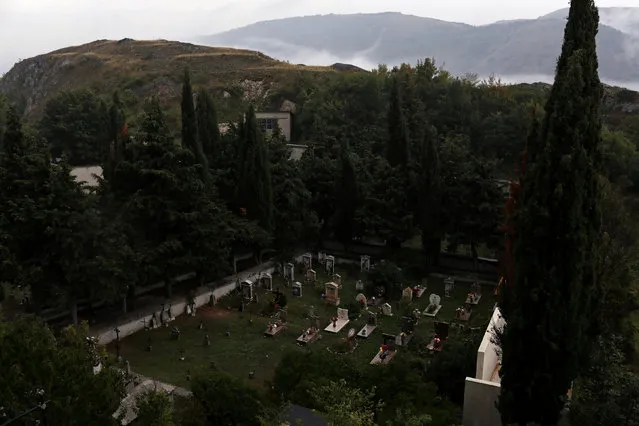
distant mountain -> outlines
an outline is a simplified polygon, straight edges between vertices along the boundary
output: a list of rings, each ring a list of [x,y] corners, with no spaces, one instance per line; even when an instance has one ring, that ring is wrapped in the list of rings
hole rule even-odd
[[[335,62],[345,62],[371,68],[380,63],[394,65],[403,62],[413,63],[430,56],[454,74],[475,73],[483,77],[494,73],[504,77],[552,75],[560,52],[567,8],[536,19],[504,21],[482,26],[475,26],[395,13],[309,16],[266,21],[210,36],[199,37],[197,41],[210,45],[220,45],[255,49],[275,57],[297,63],[302,62],[328,64]],[[601,77],[611,83],[639,83],[639,34],[634,34],[633,29],[639,31],[639,8],[601,8],[602,23],[598,38]]]

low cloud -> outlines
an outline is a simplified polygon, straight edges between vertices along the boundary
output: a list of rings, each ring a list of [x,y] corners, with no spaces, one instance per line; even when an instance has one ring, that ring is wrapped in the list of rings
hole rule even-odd
[[[531,83],[542,82],[552,84],[554,81],[554,75],[522,75],[500,76],[498,75],[495,77],[505,84]],[[639,91],[639,82],[628,82],[622,83],[608,80],[604,80],[604,83],[611,86],[623,87],[632,90]]]
[[[285,42],[281,40],[261,38],[257,39],[248,39],[226,46],[241,49],[258,50],[271,57],[284,61],[296,64],[315,65],[321,65],[326,66],[338,63],[342,63],[351,64],[367,70],[375,69],[379,64],[369,59],[368,55],[377,47],[377,42],[367,49],[351,55],[345,56],[337,55],[327,50],[323,50],[314,49]]]

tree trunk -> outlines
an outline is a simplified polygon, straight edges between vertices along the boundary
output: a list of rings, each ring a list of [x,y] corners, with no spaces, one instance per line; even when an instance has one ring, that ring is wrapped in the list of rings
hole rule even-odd
[[[127,301],[127,308],[131,310],[135,310],[136,302],[136,298],[135,291],[136,293],[136,288],[134,285],[130,285],[128,289],[126,297]]]
[[[127,314],[128,310],[127,309],[127,297],[126,295],[122,297],[122,312],[123,314]]]
[[[475,240],[471,240],[471,253],[473,260],[473,264],[475,273],[479,272],[478,271],[478,254]]]
[[[78,325],[78,304],[76,299],[72,298],[69,302],[69,306],[71,315],[71,318],[74,325]]]

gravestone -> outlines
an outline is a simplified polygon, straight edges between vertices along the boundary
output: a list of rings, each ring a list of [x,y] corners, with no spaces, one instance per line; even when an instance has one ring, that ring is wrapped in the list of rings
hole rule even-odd
[[[292,295],[295,297],[302,297],[302,284],[299,282],[295,282],[292,286]]]
[[[334,256],[330,255],[331,256],[326,256],[325,267],[326,271],[329,276],[332,276],[334,273],[335,264],[335,260]]]
[[[325,265],[326,259],[327,256],[325,252],[318,252],[318,263],[322,265]]]
[[[424,315],[430,317],[435,317],[441,309],[442,308],[441,301],[441,297],[438,295],[434,293],[430,295],[429,300],[429,304],[425,311],[424,310]]]
[[[333,282],[330,282],[325,284],[325,300],[330,303],[338,307],[340,302],[339,295],[339,285]]]
[[[253,290],[254,290],[252,281],[247,279],[247,280],[242,281],[241,286],[242,293],[244,301],[249,301],[249,302],[253,300]]]
[[[340,287],[341,289],[342,283],[342,278],[340,274],[334,274],[333,278],[333,282],[337,283]]]
[[[315,270],[311,269],[309,269],[306,274],[306,279],[308,283],[312,283],[312,284],[316,283],[317,278],[317,274]]]
[[[312,254],[307,252],[308,253],[303,254],[302,259],[303,257],[303,264],[306,270],[307,269],[312,269]]]
[[[362,280],[357,280],[359,281],[356,281],[355,289],[358,291],[360,291],[364,290],[364,284]]]
[[[412,302],[413,294],[413,289],[409,287],[408,287],[404,289],[402,293],[402,302],[407,304]]]
[[[415,318],[411,316],[405,316],[403,317],[402,318],[402,326],[401,331],[404,333],[413,333],[415,324]]]
[[[348,311],[347,309],[339,308],[337,310],[337,316],[339,320],[345,321],[349,321]]]
[[[272,291],[273,289],[273,280],[271,274],[267,273],[265,273],[261,275],[259,280],[262,288],[268,291]]]
[[[382,314],[385,316],[392,316],[392,309],[390,304],[388,303],[384,303],[381,308],[382,310]]]
[[[362,255],[360,258],[360,272],[370,271],[370,256],[366,255]]]
[[[287,263],[284,267],[284,278],[289,281],[294,281],[294,265],[291,263]]]
[[[449,298],[451,297],[451,293],[454,289],[454,285],[455,281],[453,277],[449,277],[444,280],[444,283],[445,297]]]
[[[365,295],[361,293],[359,293],[355,298],[356,302],[363,308],[366,308],[367,306],[367,299]]]

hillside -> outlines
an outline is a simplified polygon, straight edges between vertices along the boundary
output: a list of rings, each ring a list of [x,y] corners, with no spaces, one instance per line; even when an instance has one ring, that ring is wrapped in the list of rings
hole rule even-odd
[[[302,67],[281,62],[255,51],[224,48],[216,48],[163,40],[155,41],[139,41],[125,39],[118,41],[101,40],[75,47],[69,47],[22,61],[14,66],[0,81],[0,93],[19,101],[24,107],[28,118],[38,118],[46,101],[60,91],[84,87],[92,88],[101,93],[108,94],[119,88],[132,111],[147,96],[156,95],[170,104],[177,105],[180,95],[181,76],[186,66],[190,69],[194,83],[211,89],[216,96],[225,100],[222,107],[232,111],[234,103],[238,103],[245,99],[250,99],[258,105],[276,90],[281,83],[290,80],[291,76],[303,73],[336,72],[332,67]]]
[[[310,16],[266,21],[214,35],[202,37],[200,41],[205,44],[244,47],[259,50],[276,57],[296,61],[329,55],[348,62],[397,64],[403,62],[413,62],[426,57],[433,57],[448,70],[456,74],[475,73],[484,76],[494,73],[503,76],[552,75],[560,51],[565,21],[561,10],[548,16],[530,20],[503,21],[483,26],[475,26],[395,13]],[[618,15],[602,9],[602,15],[610,17],[609,22],[602,18],[598,39],[600,60],[600,73],[605,81],[620,83],[639,83],[639,40],[636,35],[617,28],[634,28],[631,22],[621,21]],[[630,16],[627,9],[622,16]],[[639,13],[636,23],[639,28]]]

